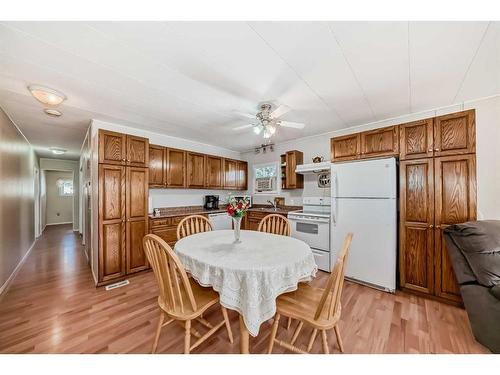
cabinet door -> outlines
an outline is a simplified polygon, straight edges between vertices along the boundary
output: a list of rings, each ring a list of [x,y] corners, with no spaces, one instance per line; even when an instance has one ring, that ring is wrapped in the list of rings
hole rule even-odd
[[[148,168],[128,167],[126,169],[126,262],[128,274],[143,270],[149,267],[145,254],[143,250],[142,239],[148,232]]]
[[[206,158],[204,154],[193,153],[191,152],[187,152],[187,188],[202,188],[206,187],[205,174]]]
[[[470,110],[434,118],[435,119],[434,136],[435,149],[434,147],[434,156],[456,155],[471,153],[475,152],[475,110]]]
[[[157,235],[170,245],[173,248],[177,240],[176,227],[166,226],[160,227],[162,226],[151,229],[151,233]]]
[[[186,187],[186,152],[182,150],[167,148],[166,152],[167,156],[167,164],[166,177],[167,187],[173,187],[182,188]]]
[[[153,145],[149,145],[149,187],[165,187],[166,185],[165,177],[166,173],[166,152],[165,147]]]
[[[125,171],[125,167],[112,165],[100,164],[99,169],[99,215],[98,219],[99,227],[99,255],[98,264],[99,273],[98,277],[100,283],[126,275],[125,252],[125,184],[126,180]]]
[[[347,136],[337,137],[331,139],[331,162],[359,159],[360,151],[360,133],[348,135]]]
[[[237,189],[240,190],[247,190],[248,180],[248,163],[244,161],[238,161],[237,164],[238,176]]]
[[[303,175],[295,173],[296,166],[303,163],[303,156],[302,152],[298,151],[287,151],[286,154],[286,189],[292,189],[303,188]]]
[[[236,189],[237,187],[237,174],[238,176],[237,169],[237,161],[235,160],[228,159],[224,159],[224,188],[227,189]]]
[[[214,156],[207,156],[206,160],[207,164],[207,177],[206,175],[207,187],[210,188],[221,189],[223,185],[223,158]]]
[[[99,132],[99,163],[125,165],[126,161],[126,135],[121,133],[114,132],[100,129]]]
[[[127,147],[127,165],[142,167],[147,167],[149,160],[149,139],[135,136],[127,135],[126,139]]]
[[[384,128],[363,132],[360,134],[361,148],[361,158],[367,158],[384,156],[397,155],[399,152],[399,132],[397,126],[392,126]]]
[[[421,160],[405,161],[400,162],[400,283],[401,287],[425,293],[432,294],[434,289],[434,192],[433,159],[422,159]]]
[[[435,284],[435,294],[443,298],[457,301],[461,301],[459,289],[446,248],[442,233],[445,227],[452,224],[460,223],[476,219],[476,186],[475,155],[459,155],[434,158],[435,180],[435,255],[436,261]]]
[[[433,157],[433,143],[434,119],[427,119],[399,125],[400,135],[400,160],[416,159],[428,157]]]

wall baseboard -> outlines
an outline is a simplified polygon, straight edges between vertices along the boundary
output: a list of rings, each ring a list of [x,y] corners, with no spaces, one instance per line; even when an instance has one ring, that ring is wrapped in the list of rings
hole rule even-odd
[[[58,223],[47,223],[46,226],[60,225],[67,224],[71,224],[74,222],[60,222]]]
[[[24,263],[37,241],[36,238],[23,257],[13,271],[9,277],[0,288],[0,299],[3,295],[5,291],[6,292],[11,283],[19,271],[21,267]]]

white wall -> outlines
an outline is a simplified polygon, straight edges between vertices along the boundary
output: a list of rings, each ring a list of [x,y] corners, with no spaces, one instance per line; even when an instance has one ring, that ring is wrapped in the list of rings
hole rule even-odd
[[[492,97],[480,99],[463,104],[430,110],[419,113],[357,126],[310,137],[299,139],[276,145],[275,152],[256,155],[252,152],[244,153],[243,157],[249,162],[249,190],[253,192],[253,170],[252,165],[271,161],[278,162],[280,154],[286,151],[295,149],[304,152],[304,163],[312,163],[312,157],[319,155],[324,156],[326,160],[330,160],[330,137],[338,136],[412,121],[470,109],[476,109],[476,139],[478,202],[478,219],[500,219],[500,95]],[[330,194],[323,189],[317,188],[315,176],[306,176],[303,190],[282,191],[280,196],[284,196],[287,204],[302,204],[302,197],[309,196],[324,196]],[[254,202],[261,203],[274,196],[265,196],[259,195],[254,197]]]
[[[45,228],[46,224],[46,211],[47,207],[46,176],[46,172],[45,170],[41,170],[40,177],[40,216],[41,231],[42,233]]]
[[[79,228],[79,163],[76,161],[70,160],[54,159],[44,158],[40,158],[40,169],[43,170],[71,171],[73,174],[73,185],[74,189],[73,202],[73,217],[71,221],[73,222],[73,230],[78,232]]]
[[[46,171],[46,187],[47,196],[46,219],[46,225],[66,223],[72,223],[73,217],[73,196],[59,196],[59,189],[57,183],[59,179],[68,180],[73,180],[73,172],[55,171]]]

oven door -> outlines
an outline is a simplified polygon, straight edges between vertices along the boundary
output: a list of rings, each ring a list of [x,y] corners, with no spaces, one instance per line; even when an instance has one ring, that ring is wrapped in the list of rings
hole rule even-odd
[[[328,219],[320,218],[316,218],[312,219],[308,218],[302,218],[296,216],[288,218],[291,225],[291,236],[307,243],[311,248],[326,251],[330,251],[330,223]]]

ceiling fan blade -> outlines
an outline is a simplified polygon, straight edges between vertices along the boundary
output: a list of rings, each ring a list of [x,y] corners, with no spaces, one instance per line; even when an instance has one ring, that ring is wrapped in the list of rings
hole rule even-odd
[[[241,112],[234,112],[236,115],[247,118],[251,119],[255,119],[256,117],[256,115],[254,114],[245,113]]]
[[[281,105],[277,108],[270,114],[272,118],[278,118],[286,113],[290,111],[290,109],[288,106],[284,105]]]
[[[246,129],[251,128],[255,126],[254,124],[245,124],[247,125],[243,125],[238,127],[233,128],[234,131],[237,131]]]
[[[286,121],[281,121],[279,122],[280,126],[286,127],[299,129],[303,129],[306,125],[307,124],[294,122]]]

